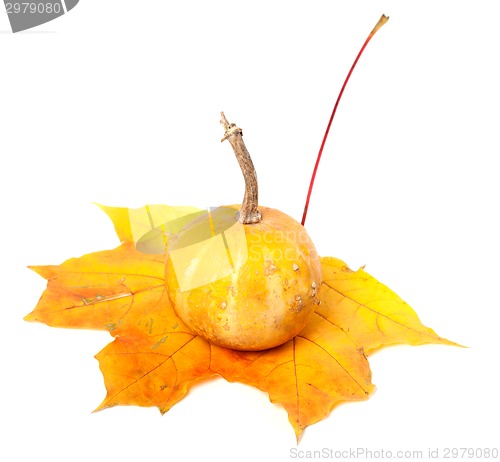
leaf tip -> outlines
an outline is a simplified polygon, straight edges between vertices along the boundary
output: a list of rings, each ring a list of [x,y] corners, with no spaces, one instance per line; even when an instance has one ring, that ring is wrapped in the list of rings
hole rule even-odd
[[[301,427],[298,423],[299,422],[294,422],[296,423],[292,423],[296,439],[297,446],[299,444],[301,440],[305,429]]]
[[[115,406],[113,405],[108,403],[108,398],[106,397],[100,405],[95,409],[91,412],[92,414],[97,413],[103,410]]]
[[[102,204],[96,202],[92,202],[92,205],[94,205],[98,207],[103,211],[106,213],[108,213],[109,209],[113,208],[112,207],[106,206]]]
[[[37,320],[35,316],[34,317],[34,312],[32,312],[24,316],[23,320],[29,322],[35,321]]]
[[[57,268],[53,265],[31,265],[27,267],[28,269],[33,271],[39,275],[40,276],[47,280],[51,279],[55,277]]]
[[[458,347],[463,348],[467,348],[467,347],[458,343],[449,340],[440,336],[432,329],[431,328],[427,328],[427,333],[429,337],[429,339],[426,343],[425,341],[419,343],[422,344],[426,344],[424,343],[432,344],[436,344],[450,346]]]
[[[41,273],[42,273],[43,266],[30,265],[26,267],[28,268],[28,269],[35,272],[36,273],[43,276]]]
[[[469,348],[468,346],[457,343],[444,338],[439,337],[439,341],[438,343],[449,346],[452,346],[462,348]]]
[[[101,210],[113,221],[113,212],[117,210],[119,208],[104,205],[96,202],[92,202],[92,204],[96,206]]]
[[[93,204],[100,208],[108,217],[113,224],[116,233],[121,243],[129,242],[133,242],[133,234],[131,228],[129,216],[129,208],[107,206],[94,202]]]

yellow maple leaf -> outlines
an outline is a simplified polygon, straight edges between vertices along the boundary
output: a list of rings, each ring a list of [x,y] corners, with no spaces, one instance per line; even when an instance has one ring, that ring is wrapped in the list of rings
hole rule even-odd
[[[413,345],[419,345],[429,343],[438,343],[459,346],[455,343],[440,337],[431,329],[423,325],[414,310],[394,292],[371,276],[361,268],[356,271],[351,270],[343,261],[332,257],[322,258],[323,287],[320,295],[322,303],[315,312],[331,321],[349,335],[356,344],[363,346],[365,353],[369,354],[385,346],[401,343]],[[333,312],[329,309],[332,305],[337,307]]]
[[[320,292],[320,304],[309,322],[299,335],[281,346],[258,352],[237,351],[212,345],[192,331],[178,318],[166,294],[164,279],[166,255],[164,246],[158,245],[168,234],[162,220],[174,220],[198,211],[193,209],[162,206],[158,208],[169,213],[161,215],[158,222],[150,222],[150,206],[139,209],[102,207],[112,220],[122,243],[119,247],[71,259],[58,266],[39,266],[31,268],[48,280],[47,287],[35,309],[24,319],[42,322],[51,326],[108,330],[116,339],[97,354],[108,395],[97,409],[121,405],[156,406],[164,413],[186,395],[191,385],[197,381],[215,376],[252,385],[268,393],[271,401],[283,405],[298,438],[306,427],[326,417],[339,402],[367,399],[374,389],[366,353],[393,343],[437,343],[452,344],[421,324],[415,312],[395,294],[361,269],[354,272],[338,259],[322,258],[323,282]],[[137,225],[145,236],[155,228],[162,237],[153,248],[160,253],[152,254],[138,251],[136,247],[141,237],[129,231]]]

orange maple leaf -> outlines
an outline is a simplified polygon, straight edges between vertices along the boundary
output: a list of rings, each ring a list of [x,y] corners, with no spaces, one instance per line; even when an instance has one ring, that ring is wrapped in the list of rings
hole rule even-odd
[[[394,293],[363,270],[353,271],[341,260],[328,257],[322,259],[323,282],[319,292],[321,301],[312,318],[300,334],[281,346],[258,352],[236,351],[213,345],[190,330],[176,315],[165,290],[165,242],[188,217],[199,212],[196,208],[155,205],[136,209],[102,207],[114,223],[121,245],[113,250],[102,251],[71,259],[58,266],[39,266],[31,268],[48,280],[48,285],[35,309],[24,319],[42,322],[51,326],[107,330],[116,339],[96,355],[104,378],[107,394],[97,410],[119,405],[157,406],[163,414],[184,397],[194,382],[216,376],[254,386],[268,393],[271,401],[283,405],[298,439],[306,427],[326,417],[339,402],[368,399],[374,388],[366,354],[395,343],[419,344],[428,343],[455,344],[436,335],[434,331],[422,325],[414,311]]]

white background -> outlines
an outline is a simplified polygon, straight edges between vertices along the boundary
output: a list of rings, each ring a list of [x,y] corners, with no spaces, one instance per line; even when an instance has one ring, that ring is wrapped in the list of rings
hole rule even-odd
[[[242,177],[229,145],[220,143],[219,111],[241,126],[258,172],[261,204],[281,209],[300,220],[314,160],[340,86],[363,41],[383,12],[391,17],[368,46],[346,90],[321,163],[306,225],[321,255],[339,256],[355,269],[361,266],[410,302],[425,324],[469,349],[440,346],[393,347],[370,357],[376,392],[368,401],[339,406],[327,419],[306,429],[298,450],[361,448],[395,450],[499,446],[498,340],[499,322],[499,139],[500,77],[497,2],[493,1],[350,1],[238,1],[82,0],[75,9],[59,19],[23,33],[11,34],[6,15],[0,15],[0,76],[1,228],[0,303],[2,460],[234,461],[288,460],[296,441],[284,411],[258,390],[219,379],[196,387],[164,417],[154,408],[119,407],[92,414],[106,393],[94,355],[112,339],[106,332],[55,329],[21,320],[35,307],[46,282],[25,267],[31,264],[57,264],[72,257],[118,245],[111,223],[93,202],[117,206],[138,207],[150,203],[203,206],[240,202],[243,194]]]

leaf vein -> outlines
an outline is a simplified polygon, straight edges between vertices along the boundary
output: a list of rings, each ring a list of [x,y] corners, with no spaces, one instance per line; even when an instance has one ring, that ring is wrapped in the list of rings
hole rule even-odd
[[[166,357],[165,359],[159,363],[159,364],[131,382],[107,400],[108,402],[113,400],[122,393],[129,388],[136,384],[155,371],[161,367],[178,352],[192,341],[198,336],[191,334],[192,338],[178,348],[173,352],[168,355],[163,354],[155,352],[148,352],[144,353],[132,352],[112,353],[112,355],[125,354],[155,354]],[[177,384],[177,378],[176,381]]]
[[[298,337],[303,339],[315,345],[322,350],[341,368],[351,379],[367,396],[369,393],[343,365],[341,363],[338,359],[322,346],[310,339],[306,337],[302,336],[299,335]]]
[[[359,307],[364,308],[378,316],[385,318],[391,322],[409,330],[432,337],[428,332],[420,330],[415,329],[400,322],[392,318],[385,314],[379,312],[369,306],[365,303],[361,303],[336,289],[327,283],[325,281],[324,283],[327,287],[336,292],[345,298],[355,303]],[[382,332],[377,324],[378,331]]]

